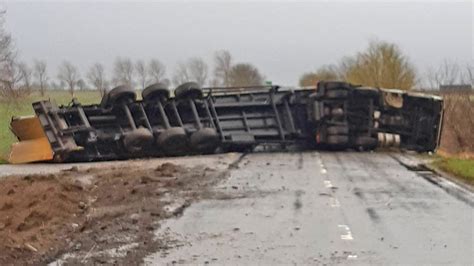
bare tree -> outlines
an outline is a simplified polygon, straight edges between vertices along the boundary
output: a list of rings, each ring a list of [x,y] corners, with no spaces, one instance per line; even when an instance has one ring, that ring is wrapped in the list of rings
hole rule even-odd
[[[474,87],[474,66],[469,64],[467,64],[466,67],[464,77],[465,82],[471,84],[472,87]]]
[[[173,83],[177,86],[185,82],[192,81],[198,83],[201,87],[206,83],[208,71],[208,67],[204,60],[200,58],[194,57],[186,61],[186,63],[179,63],[177,67],[173,76]]]
[[[142,90],[147,86],[149,81],[147,67],[143,60],[138,60],[135,65],[136,75],[137,73],[138,80],[140,87]]]
[[[433,67],[429,68],[426,75],[429,85],[433,89],[439,89],[440,85],[452,85],[462,83],[462,75],[460,66],[455,62],[450,61],[445,59],[442,64],[437,67]]]
[[[19,65],[16,61],[16,50],[13,43],[10,33],[6,32],[4,28],[4,19],[5,11],[0,11],[0,92],[2,96],[11,97],[17,97],[22,94],[19,86],[20,86],[23,79],[23,73],[21,73]]]
[[[131,59],[118,57],[115,61],[114,64],[114,72],[113,81],[116,86],[121,85],[126,85],[132,87],[134,84],[133,78],[134,72],[134,67],[132,62]]]
[[[102,97],[106,94],[107,90],[107,82],[105,74],[105,70],[103,65],[99,63],[95,63],[89,70],[87,74],[87,78],[89,82],[93,85],[95,89],[99,91]]]
[[[31,69],[25,62],[20,62],[18,65],[19,70],[21,74],[23,82],[24,90],[28,92],[28,93],[31,92],[31,79],[33,71]]]
[[[17,98],[27,94],[26,87],[24,83],[24,72],[21,68],[19,64],[17,64],[14,60],[10,59],[2,63],[1,74],[1,80],[0,78],[1,86],[1,96],[6,97],[10,97]]]
[[[41,96],[45,96],[45,90],[47,89],[48,79],[49,79],[47,75],[47,65],[45,61],[39,60],[35,60],[34,63],[34,75],[39,86],[39,89]]]
[[[468,84],[474,87],[474,65],[468,64],[464,67],[453,61],[445,59],[442,64],[437,67],[431,67],[427,70],[426,75],[426,79],[431,89],[439,89],[440,85],[460,85],[458,84],[468,85]]]
[[[151,82],[154,83],[163,83],[165,78],[166,69],[164,65],[157,59],[151,59],[149,63],[148,70],[148,72],[151,78]]]
[[[176,86],[178,86],[183,83],[187,82],[191,80],[189,75],[187,66],[183,63],[179,63],[173,75],[173,84]]]
[[[4,11],[0,11],[0,67],[4,64],[11,64],[11,61],[15,58],[16,52],[16,50],[13,44],[12,38],[10,34],[4,29],[4,16],[6,12]]]
[[[214,61],[215,65],[214,72],[214,78],[212,82],[214,85],[219,86],[219,85],[224,86],[230,86],[230,75],[232,67],[232,57],[229,51],[225,50],[220,50],[222,51],[217,51],[214,56]]]
[[[189,59],[188,64],[190,78],[201,86],[202,86],[206,83],[207,79],[208,71],[208,67],[207,65],[202,58],[198,58],[197,57]]]
[[[230,73],[229,78],[229,84],[232,86],[249,86],[262,85],[264,81],[264,77],[263,76],[256,67],[250,64],[246,63],[240,63],[233,66]]]
[[[66,84],[67,84],[69,90],[72,96],[74,96],[74,94],[75,88],[80,77],[79,73],[76,67],[69,62],[67,61],[63,61],[63,62],[60,66],[58,72],[58,79],[62,81]]]

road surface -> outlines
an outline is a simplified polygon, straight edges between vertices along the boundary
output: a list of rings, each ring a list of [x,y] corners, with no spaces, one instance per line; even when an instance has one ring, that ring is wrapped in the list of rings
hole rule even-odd
[[[156,232],[157,238],[173,239],[171,247],[145,258],[145,264],[158,265],[179,263],[190,264],[329,264],[375,264],[379,265],[396,264],[445,264],[474,265],[473,230],[473,195],[451,183],[443,180],[426,170],[416,171],[410,165],[414,160],[401,155],[388,153],[316,152],[298,153],[258,153],[245,155],[235,168],[230,170],[230,177],[215,188],[215,193],[223,196],[194,203],[180,217],[163,221],[160,229]]]

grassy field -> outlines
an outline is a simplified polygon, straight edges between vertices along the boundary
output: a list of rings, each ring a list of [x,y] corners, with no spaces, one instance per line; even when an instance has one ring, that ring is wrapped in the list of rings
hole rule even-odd
[[[61,104],[66,104],[70,102],[72,98],[69,92],[65,91],[47,91],[46,95],[42,97],[37,93],[32,93],[29,97],[22,99],[13,101],[8,99],[0,98],[0,163],[4,162],[8,155],[11,143],[15,142],[16,140],[15,136],[10,132],[9,125],[12,116],[16,116],[33,115],[34,113],[31,104],[32,102],[43,99],[48,99],[55,100],[59,106]],[[74,96],[83,104],[99,103],[101,99],[99,92],[95,91],[77,91]]]
[[[433,162],[434,165],[442,170],[453,174],[464,181],[471,185],[474,185],[474,160],[470,159],[464,159],[444,157],[440,157]]]

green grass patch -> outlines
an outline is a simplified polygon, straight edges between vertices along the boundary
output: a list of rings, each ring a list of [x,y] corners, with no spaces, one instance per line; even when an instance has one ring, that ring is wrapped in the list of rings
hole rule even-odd
[[[33,115],[32,102],[50,99],[55,101],[58,105],[67,104],[73,99],[69,92],[65,91],[57,91],[47,91],[46,95],[42,97],[39,93],[34,93],[24,99],[14,100],[0,98],[0,164],[5,162],[10,148],[10,145],[17,140],[10,130],[9,126],[12,116],[20,116]],[[89,104],[100,103],[101,97],[98,91],[75,91],[75,97],[83,104]]]
[[[442,170],[452,174],[468,183],[469,185],[474,185],[474,159],[470,159],[448,158],[441,157],[433,162],[434,165]]]

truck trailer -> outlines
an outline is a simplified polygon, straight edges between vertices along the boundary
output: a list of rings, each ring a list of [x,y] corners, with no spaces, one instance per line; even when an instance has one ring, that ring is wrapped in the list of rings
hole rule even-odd
[[[119,86],[111,90],[104,96],[99,104],[85,105],[74,99],[67,105],[59,106],[49,99],[32,103],[35,115],[27,117],[12,117],[11,129],[19,141],[12,145],[9,163],[25,163],[42,161],[59,162],[110,160],[164,156],[173,156],[234,151],[251,151],[260,146],[270,145],[282,149],[293,147],[304,149],[346,150],[350,149],[367,150],[390,147],[421,152],[434,151],[439,143],[443,117],[443,102],[442,97],[391,89],[375,88],[334,81],[320,81],[315,87],[297,88],[278,86],[222,87],[202,88],[194,82],[188,82],[179,86],[173,91],[161,83],[150,85],[142,91],[139,100],[136,91],[127,86]]]

